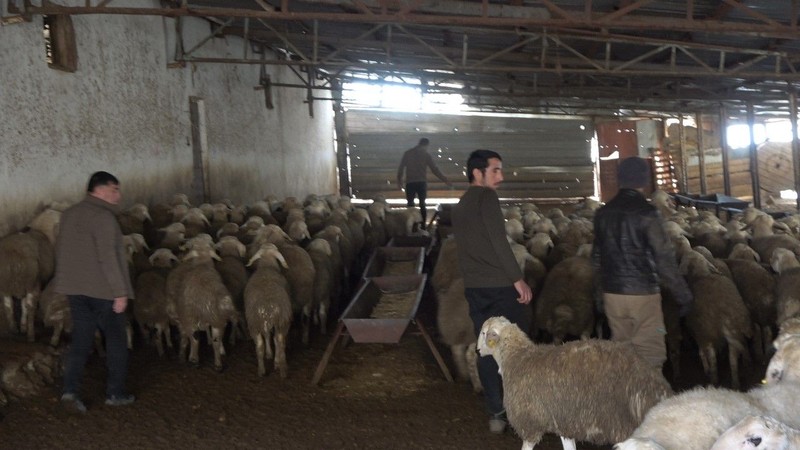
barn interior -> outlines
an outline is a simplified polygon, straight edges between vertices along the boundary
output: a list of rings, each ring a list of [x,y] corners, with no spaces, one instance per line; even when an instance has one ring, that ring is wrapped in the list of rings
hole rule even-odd
[[[629,155],[649,158],[654,172],[650,190],[663,190],[688,205],[711,210],[726,220],[748,205],[784,217],[800,211],[800,149],[797,126],[800,2],[779,0],[0,0],[0,188],[5,202],[0,218],[0,237],[23,231],[40,212],[81,201],[89,174],[104,169],[120,177],[124,206],[165,204],[182,192],[190,205],[224,202],[250,206],[269,197],[348,196],[361,208],[380,195],[396,208],[405,202],[394,181],[402,153],[425,137],[439,169],[455,184],[451,188],[431,175],[427,186],[434,205],[452,203],[467,189],[465,158],[474,148],[494,148],[504,156],[505,181],[497,193],[507,206],[527,203],[574,212],[586,197],[606,202],[616,194],[616,166]],[[337,347],[318,386],[309,384],[349,301],[358,291],[358,273],[324,336],[316,331],[307,347],[294,335],[289,352],[289,378],[257,377],[250,340],[228,348],[228,366],[221,374],[205,363],[198,369],[159,355],[139,336],[131,353],[131,383],[140,400],[131,410],[102,407],[103,359],[91,359],[84,389],[97,395],[88,415],[76,418],[58,409],[58,381],[37,380],[0,406],[0,433],[9,445],[22,448],[125,446],[131,447],[418,448],[512,448],[520,444],[516,435],[489,436],[480,398],[465,384],[447,382],[431,349],[438,348],[452,371],[454,366],[436,330],[436,299],[429,287],[422,290],[419,318],[435,342],[432,347],[410,327],[401,345],[358,344]],[[0,369],[20,374],[20,354],[28,352],[26,337],[8,331],[0,341]],[[708,383],[694,346],[684,338],[683,378],[671,381],[675,390]],[[764,377],[765,360],[742,365],[743,390]],[[425,255],[425,270],[430,278],[444,234],[433,230],[434,246]],[[48,354],[49,332],[38,324],[36,350]],[[538,448],[562,448],[557,436],[548,435]],[[612,448],[580,444],[579,448]]]

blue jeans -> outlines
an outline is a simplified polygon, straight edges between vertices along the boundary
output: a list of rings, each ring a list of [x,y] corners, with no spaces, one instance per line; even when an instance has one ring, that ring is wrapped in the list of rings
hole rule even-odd
[[[126,318],[124,313],[115,313],[112,308],[113,300],[95,298],[81,295],[68,295],[73,325],[71,336],[71,342],[66,363],[63,393],[71,393],[79,396],[80,386],[82,381],[85,365],[92,348],[95,332],[98,328],[104,333],[106,345],[106,363],[108,371],[106,393],[106,397],[126,395],[125,385],[127,373],[128,359],[127,337],[125,328]]]
[[[520,295],[513,286],[506,287],[486,288],[465,288],[465,296],[469,304],[470,314],[475,330],[476,336],[480,336],[480,331],[484,322],[491,317],[502,316],[518,326],[524,332],[528,334],[532,319],[532,311],[529,305],[521,304],[516,300]],[[478,360],[478,374],[483,386],[489,414],[494,415],[504,412],[503,399],[502,379],[498,371],[498,365],[492,356],[480,356]]]

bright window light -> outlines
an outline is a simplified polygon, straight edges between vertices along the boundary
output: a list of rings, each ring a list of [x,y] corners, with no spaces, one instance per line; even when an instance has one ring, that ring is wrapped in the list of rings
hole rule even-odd
[[[750,144],[749,126],[745,124],[730,125],[727,130],[727,139],[728,145],[732,148],[741,148],[748,147]],[[756,146],[766,141],[767,136],[764,124],[754,124],[754,133]]]
[[[766,135],[769,141],[774,142],[791,142],[792,136],[791,122],[788,120],[780,120],[782,121],[766,122]]]
[[[343,96],[347,102],[363,107],[370,107],[409,111],[461,112],[465,110],[463,97],[459,94],[432,93],[423,95],[420,88],[413,86],[406,86],[402,85],[354,82],[345,84]]]
[[[796,191],[792,190],[781,190],[780,193],[781,199],[788,199],[795,200],[798,198],[798,194]]]

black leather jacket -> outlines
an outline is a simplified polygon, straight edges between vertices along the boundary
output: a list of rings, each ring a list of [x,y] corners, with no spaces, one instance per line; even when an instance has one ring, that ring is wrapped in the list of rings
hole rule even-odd
[[[597,211],[594,222],[594,242],[592,256],[592,261],[595,271],[599,275],[602,292],[629,295],[645,295],[659,293],[659,281],[669,287],[678,303],[685,309],[691,304],[692,296],[685,280],[679,272],[673,247],[664,229],[664,222],[656,208],[638,191],[633,189],[621,189],[613,199]]]

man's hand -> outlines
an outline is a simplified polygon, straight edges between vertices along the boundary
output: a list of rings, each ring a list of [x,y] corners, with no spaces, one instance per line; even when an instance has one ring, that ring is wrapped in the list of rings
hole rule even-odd
[[[514,283],[514,287],[519,294],[517,301],[522,304],[529,304],[532,299],[532,291],[528,284],[523,280],[525,279],[520,279]]]
[[[115,313],[121,313],[125,312],[127,305],[128,300],[127,296],[122,296],[124,297],[118,297],[114,298],[112,308]]]

